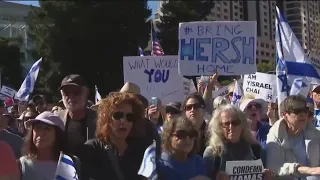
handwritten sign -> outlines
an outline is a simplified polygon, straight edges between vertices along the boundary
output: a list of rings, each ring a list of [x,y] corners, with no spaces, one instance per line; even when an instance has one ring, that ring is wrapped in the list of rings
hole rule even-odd
[[[232,83],[226,86],[224,86],[216,90],[212,91],[212,98],[215,98],[219,96],[227,96],[228,94],[228,89],[229,87],[234,85],[234,83]],[[238,84],[239,82],[241,88],[243,85],[243,79],[238,79]]]
[[[9,87],[3,85],[0,91],[0,93],[8,97],[13,98],[15,95],[17,91]]]
[[[257,30],[255,21],[232,21],[228,22],[220,21],[203,21],[199,22],[179,23],[179,74],[186,76],[211,75],[217,71],[220,75],[240,75],[244,74],[255,73],[257,69],[256,66],[256,34]]]
[[[264,100],[268,102],[275,102],[276,100],[276,76],[272,74],[261,73],[257,72],[258,73],[252,74],[244,75],[244,81],[243,86],[244,94],[249,93],[255,94],[255,98],[259,98]]]
[[[175,101],[181,102],[184,98],[184,89],[183,78],[178,73],[178,60],[177,56],[131,56],[127,57],[123,57],[123,62],[124,82],[131,82],[137,84],[141,90],[141,94],[149,100],[155,96],[161,99],[163,104]]]
[[[229,175],[230,179],[231,180],[262,180],[263,178],[264,168],[261,159],[257,160],[247,161],[226,161],[226,173]]]

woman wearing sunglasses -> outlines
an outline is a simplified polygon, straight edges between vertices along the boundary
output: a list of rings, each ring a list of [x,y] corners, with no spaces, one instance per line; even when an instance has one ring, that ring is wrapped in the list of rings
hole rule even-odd
[[[208,179],[206,176],[206,169],[204,160],[196,154],[198,147],[198,134],[191,121],[183,117],[178,117],[173,119],[166,122],[163,129],[162,139],[163,145],[163,150],[158,168],[158,172],[164,180],[178,180],[203,179]]]
[[[228,104],[229,105],[222,106],[215,110],[212,120],[210,121],[208,130],[210,138],[208,143],[209,145],[206,149],[203,156],[206,162],[208,175],[211,179],[216,180],[229,180],[229,176],[225,173],[226,167],[226,161],[254,160],[260,159],[261,153],[261,148],[259,144],[251,134],[245,114],[241,110],[236,107],[232,105]],[[269,173],[266,173],[264,179],[268,179],[266,178],[269,177]]]
[[[266,148],[266,143],[267,135],[269,131],[270,127],[269,120],[263,120],[263,117],[266,116],[268,110],[268,106],[267,102],[261,99],[256,99],[252,96],[251,95],[247,95],[241,100],[240,104],[240,108],[246,115],[249,122],[249,127],[251,130],[251,132],[256,139],[261,145],[264,151]],[[263,160],[265,160],[264,156],[263,154]]]
[[[150,145],[144,140],[142,140],[138,134],[142,132],[141,123],[144,117],[144,107],[138,97],[133,94],[127,93],[110,93],[105,99],[101,100],[101,103],[98,108],[98,114],[96,134],[97,138],[88,140],[81,151],[80,159],[82,164],[82,180],[87,180],[91,179],[100,180],[108,179],[117,180],[139,180],[143,177],[137,174],[143,158],[146,148]]]
[[[200,94],[196,93],[195,93],[186,97],[184,102],[183,105],[184,114],[193,124],[195,128],[198,133],[199,138],[198,138],[200,146],[199,151],[197,152],[201,157],[206,147],[206,135],[205,131],[206,131],[207,124],[205,121],[205,109],[206,105],[204,100]]]

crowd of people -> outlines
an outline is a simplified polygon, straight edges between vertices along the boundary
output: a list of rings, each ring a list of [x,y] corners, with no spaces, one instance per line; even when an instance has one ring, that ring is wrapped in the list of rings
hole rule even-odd
[[[159,98],[156,105],[152,104],[142,95],[138,86],[130,82],[126,82],[118,92],[112,92],[95,104],[88,101],[89,89],[83,77],[79,75],[73,74],[64,78],[59,89],[62,99],[55,105],[48,105],[44,95],[36,95],[28,102],[19,102],[10,107],[0,106],[0,177],[15,180],[54,180],[60,153],[62,152],[72,158],[78,175],[77,179],[84,180],[102,180],[106,179],[119,180],[130,180],[151,179],[138,174],[139,169],[145,165],[143,161],[146,150],[151,144],[156,143],[156,156],[155,161],[157,178],[161,180],[229,180],[230,176],[226,172],[228,161],[248,161],[261,159],[264,167],[263,179],[268,180],[276,179],[299,180],[320,179],[320,133],[317,129],[320,119],[317,113],[320,103],[320,86],[315,86],[310,93],[311,102],[301,95],[289,95],[278,108],[277,103],[269,103],[250,94],[244,95],[238,105],[231,105],[234,87],[230,85],[229,94],[225,97],[212,97],[212,91],[220,86],[217,80],[217,73],[210,77],[208,84],[199,83],[197,88],[205,90],[187,95],[183,102],[171,102],[163,105]]]

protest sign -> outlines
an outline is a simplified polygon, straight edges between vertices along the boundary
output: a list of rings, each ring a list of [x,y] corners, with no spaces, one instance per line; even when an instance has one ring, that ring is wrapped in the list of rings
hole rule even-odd
[[[13,98],[15,95],[17,91],[9,87],[3,85],[0,91],[0,93],[8,97]]]
[[[264,168],[261,159],[257,159],[259,160],[245,161],[226,161],[226,172],[229,176],[230,180],[262,180],[263,178]]]
[[[150,102],[151,97],[156,97],[160,98],[163,104],[165,104],[174,101],[182,102],[184,98],[184,91],[183,78],[178,73],[178,61],[177,56],[131,56],[127,57],[123,57],[123,62],[124,82],[131,82],[137,84],[141,90],[141,94],[147,98]]]
[[[244,79],[243,88],[244,94],[250,93],[254,94],[256,99],[262,99],[268,102],[275,102],[276,100],[276,76],[272,74],[261,73],[257,72],[258,73],[252,74],[244,75]]]
[[[179,74],[185,76],[211,75],[217,72],[221,75],[238,75],[254,73],[257,71],[256,65],[256,21],[231,21],[227,22],[221,21],[203,21],[199,22],[195,22],[179,23]]]
[[[212,91],[212,98],[215,98],[219,96],[227,96],[228,94],[228,89],[229,87],[234,85],[234,83],[232,83],[226,86],[224,86],[216,90]],[[241,88],[243,85],[243,79],[239,79],[238,82],[240,85]]]
[[[190,94],[197,92],[197,90],[194,84],[192,79],[183,78],[184,91],[184,95],[187,96]]]

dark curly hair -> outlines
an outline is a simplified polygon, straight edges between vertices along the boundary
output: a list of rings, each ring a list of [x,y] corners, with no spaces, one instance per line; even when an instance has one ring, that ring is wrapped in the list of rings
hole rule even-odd
[[[196,130],[192,122],[184,116],[180,116],[173,119],[166,121],[165,121],[161,138],[162,142],[162,147],[163,151],[169,153],[170,155],[173,151],[173,149],[171,145],[172,133],[174,133],[178,125],[182,125],[183,127],[190,128],[192,132],[193,131],[197,131]],[[194,140],[194,144],[193,148],[189,154],[190,155],[196,154],[199,151],[200,147],[199,140],[199,136],[197,136]]]
[[[110,142],[110,124],[112,117],[112,115],[117,108],[121,105],[124,104],[128,104],[132,106],[133,111],[135,119],[135,121],[132,127],[130,135],[138,135],[142,132],[141,128],[141,124],[145,114],[143,105],[142,104],[135,94],[127,93],[111,92],[105,99],[102,99],[98,109],[98,116],[96,132],[96,136],[102,141],[106,143]]]

